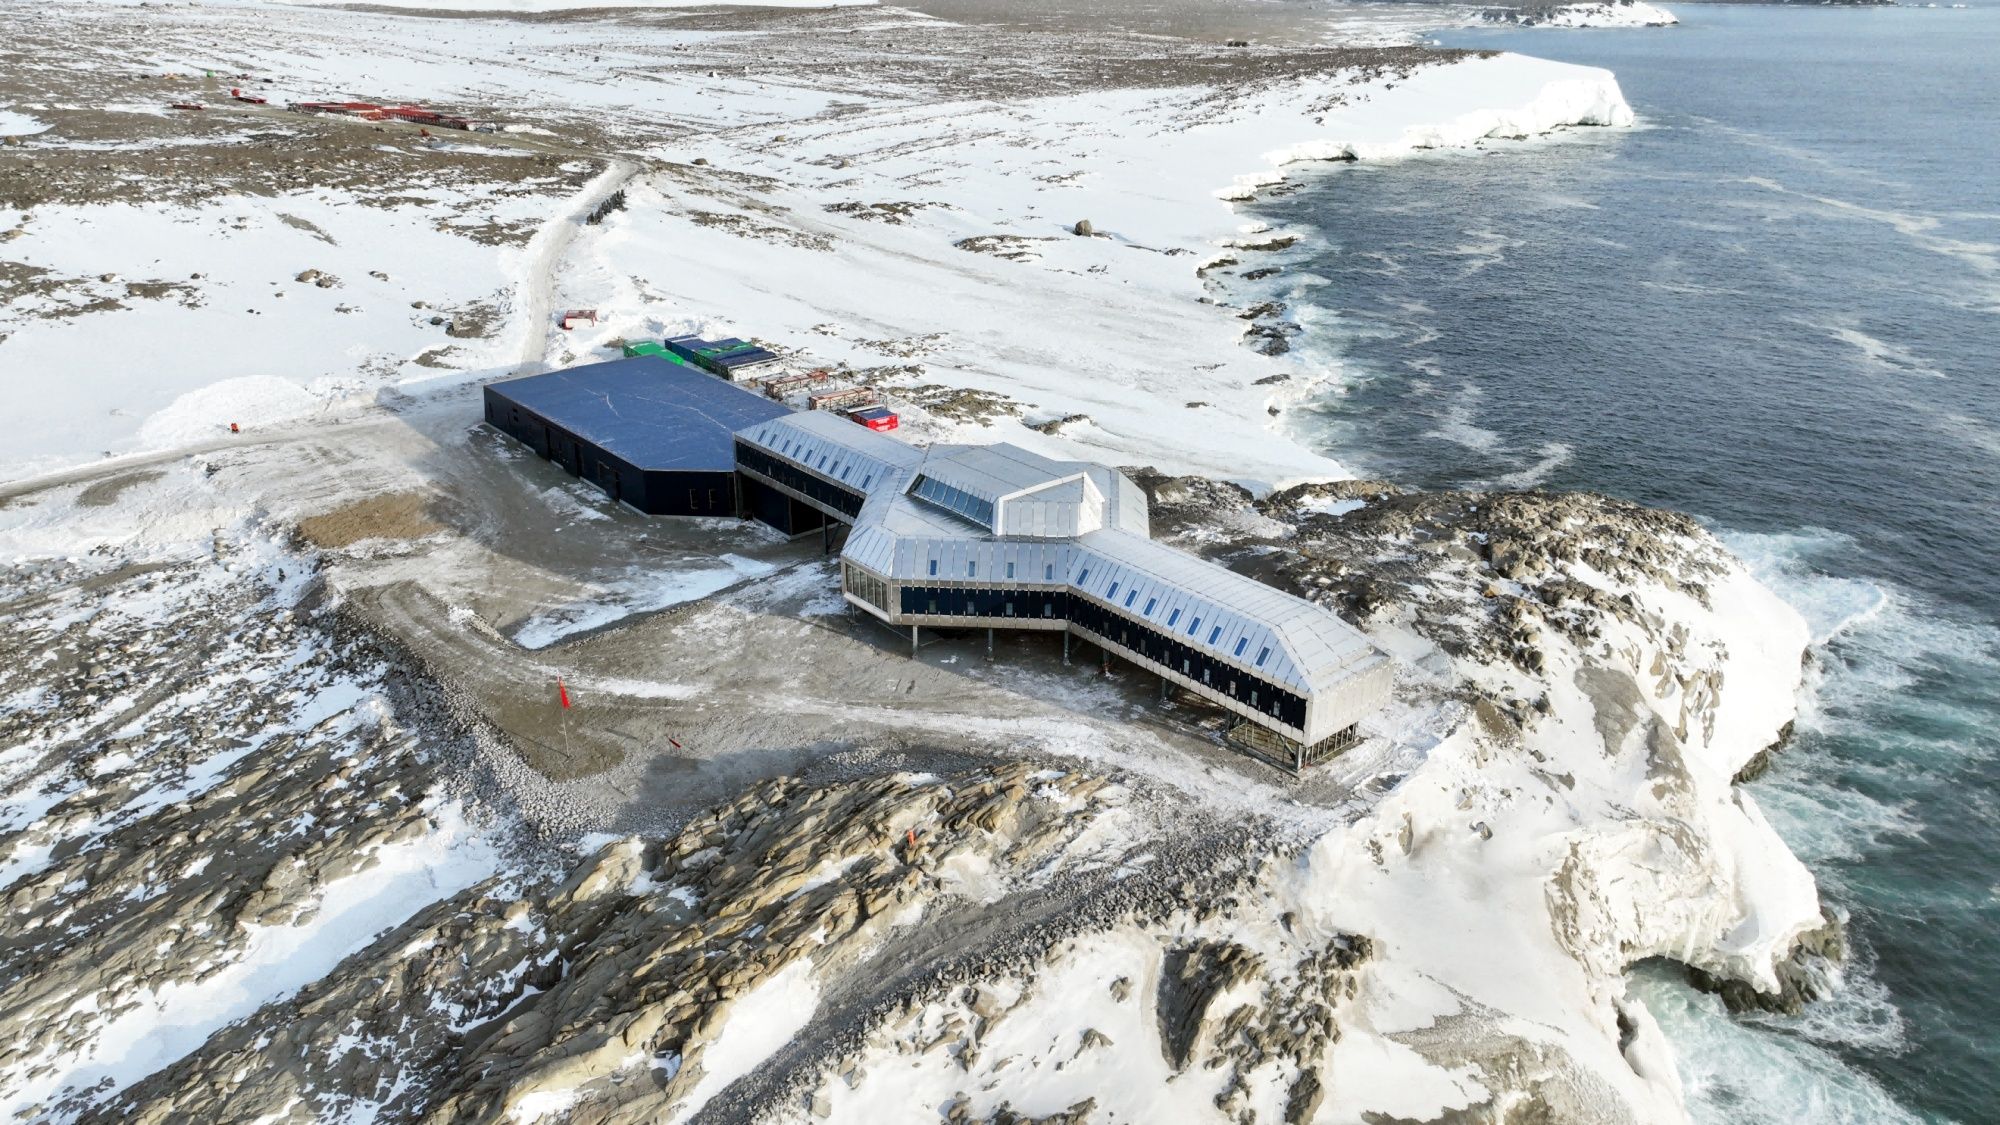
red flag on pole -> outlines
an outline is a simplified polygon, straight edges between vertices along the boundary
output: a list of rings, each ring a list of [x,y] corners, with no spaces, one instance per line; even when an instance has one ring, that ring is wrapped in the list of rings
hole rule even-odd
[[[566,687],[561,677],[558,677],[558,687],[560,704],[563,709],[570,709],[571,705],[570,699],[567,693]]]

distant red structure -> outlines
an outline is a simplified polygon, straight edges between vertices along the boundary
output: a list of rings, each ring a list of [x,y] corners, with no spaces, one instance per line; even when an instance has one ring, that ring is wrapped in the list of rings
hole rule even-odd
[[[420,125],[471,131],[479,125],[468,118],[444,113],[416,105],[387,106],[365,102],[312,101],[291,103],[288,108],[295,112],[348,116],[369,121],[397,120]]]

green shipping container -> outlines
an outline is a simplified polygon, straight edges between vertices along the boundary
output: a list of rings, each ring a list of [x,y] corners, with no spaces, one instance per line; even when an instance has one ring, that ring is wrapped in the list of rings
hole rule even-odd
[[[627,357],[631,357],[647,355],[668,358],[675,358],[666,352],[661,344],[651,341],[627,342],[623,347],[623,354]]]

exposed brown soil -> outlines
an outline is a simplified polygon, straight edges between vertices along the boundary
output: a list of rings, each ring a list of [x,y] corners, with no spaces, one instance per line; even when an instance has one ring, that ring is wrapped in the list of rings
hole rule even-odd
[[[430,498],[421,493],[398,493],[368,498],[320,515],[301,520],[298,526],[298,536],[314,546],[326,549],[339,549],[370,539],[408,540],[422,538],[442,530],[442,526],[430,518]]]

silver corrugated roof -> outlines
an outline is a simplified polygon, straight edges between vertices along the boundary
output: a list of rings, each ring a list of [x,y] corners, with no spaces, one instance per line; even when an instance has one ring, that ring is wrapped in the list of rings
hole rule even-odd
[[[1131,533],[1107,530],[1081,536],[1071,580],[1078,590],[1145,620],[1187,642],[1254,669],[1266,677],[1306,692],[1324,691],[1346,679],[1352,667],[1376,651],[1364,635],[1331,611],[1223,567]]]
[[[824,476],[871,496],[881,491],[899,489],[914,468],[924,460],[923,452],[901,441],[824,411],[794,413],[736,431],[737,437],[803,465]]]
[[[1057,461],[1005,443],[988,446],[940,445],[925,451],[826,413],[803,413],[750,427],[738,435],[834,479],[841,479],[868,495],[842,554],[849,561],[901,582],[1062,584],[1313,700],[1313,738],[1379,705],[1389,683],[1388,660],[1359,630],[1320,606],[1148,538],[1148,507],[1142,489],[1121,473],[1092,463]],[[1021,534],[994,535],[981,502],[993,505],[1003,532],[1018,528]],[[1096,529],[1064,537],[1062,526]],[[1083,512],[1095,504],[1102,516]]]

